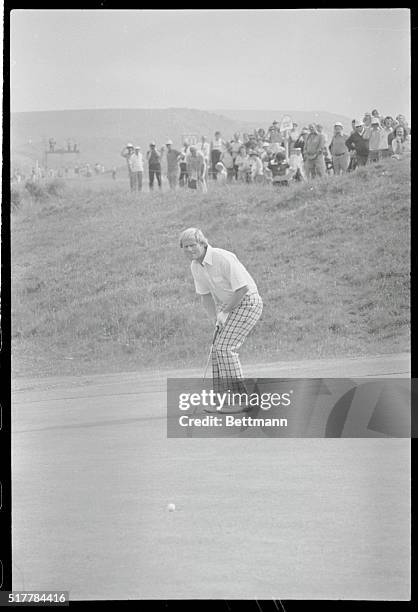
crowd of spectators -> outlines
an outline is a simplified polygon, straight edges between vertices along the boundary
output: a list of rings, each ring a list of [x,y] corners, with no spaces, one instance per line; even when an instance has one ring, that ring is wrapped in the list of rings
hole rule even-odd
[[[208,181],[274,184],[287,185],[292,181],[301,181],[330,174],[341,174],[353,171],[358,167],[389,157],[400,159],[410,152],[411,132],[404,116],[398,115],[395,120],[390,116],[383,116],[376,110],[365,114],[362,120],[353,119],[348,132],[341,122],[336,122],[331,135],[326,134],[320,124],[312,123],[299,129],[295,122],[291,128],[281,131],[279,123],[274,120],[267,130],[260,128],[250,133],[235,133],[231,139],[225,139],[218,130],[210,141],[203,135],[198,143],[190,144],[186,139],[177,150],[170,139],[160,149],[152,141],[144,157],[141,151],[141,147],[128,143],[121,153],[127,162],[131,191],[141,191],[144,164],[148,164],[149,189],[153,190],[155,182],[162,189],[162,162],[166,161],[167,177],[170,189],[185,187],[207,191]]]

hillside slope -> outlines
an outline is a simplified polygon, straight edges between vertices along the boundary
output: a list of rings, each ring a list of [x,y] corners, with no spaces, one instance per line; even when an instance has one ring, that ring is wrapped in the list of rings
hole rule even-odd
[[[408,161],[388,160],[342,177],[332,177],[279,190],[257,185],[211,186],[208,194],[183,191],[132,196],[117,188],[100,191],[69,191],[60,199],[53,199],[41,205],[24,204],[12,217],[12,296],[13,368],[15,375],[37,375],[125,371],[145,368],[204,365],[212,329],[195,296],[189,266],[178,244],[178,233],[187,226],[201,226],[212,244],[235,252],[256,280],[265,305],[263,315],[243,350],[243,363],[399,352],[409,350],[409,252],[410,170]]]

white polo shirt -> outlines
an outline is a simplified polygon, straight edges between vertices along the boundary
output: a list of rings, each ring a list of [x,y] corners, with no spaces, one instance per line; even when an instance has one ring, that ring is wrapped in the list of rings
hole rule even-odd
[[[202,264],[196,261],[191,261],[191,269],[197,294],[204,295],[210,293],[217,304],[224,303],[230,299],[235,291],[246,285],[248,286],[248,293],[258,293],[257,287],[252,277],[238,259],[235,254],[226,250],[218,248],[214,248],[208,245]]]

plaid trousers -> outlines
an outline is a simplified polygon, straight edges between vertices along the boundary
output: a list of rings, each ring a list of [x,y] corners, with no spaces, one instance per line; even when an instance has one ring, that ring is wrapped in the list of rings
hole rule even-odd
[[[242,383],[243,375],[241,365],[238,354],[239,349],[254,326],[260,317],[263,309],[263,303],[261,298],[257,293],[245,295],[238,306],[230,312],[226,322],[217,335],[213,348],[212,355],[212,367],[214,387],[220,391],[229,389],[232,391],[242,391],[243,387]]]

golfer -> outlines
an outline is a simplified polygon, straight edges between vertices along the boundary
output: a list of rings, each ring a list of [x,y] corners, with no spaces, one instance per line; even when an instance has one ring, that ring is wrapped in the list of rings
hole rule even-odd
[[[263,304],[255,282],[243,265],[233,253],[220,248],[215,248],[210,245],[200,229],[196,228],[188,228],[181,233],[180,245],[186,256],[191,262],[191,269],[197,294],[201,296],[202,304],[219,329],[213,346],[212,357],[212,365],[214,385],[221,389],[240,392],[245,391],[243,384],[243,375],[238,351],[249,333],[261,316]]]

